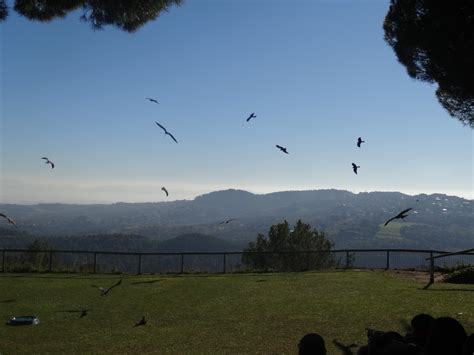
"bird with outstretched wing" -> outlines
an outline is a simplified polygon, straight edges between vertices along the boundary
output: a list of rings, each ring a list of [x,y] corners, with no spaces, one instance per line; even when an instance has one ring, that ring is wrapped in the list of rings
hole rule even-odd
[[[354,163],[352,163],[352,168],[355,174],[357,175],[358,168],[360,168],[360,166],[358,166]]]
[[[275,146],[283,152],[287,154],[289,154],[287,150],[288,149],[279,145],[277,145]]]
[[[406,213],[414,208],[409,208],[401,212],[395,216],[391,218],[385,222],[384,226],[386,226],[392,221],[396,219],[403,219],[407,217],[408,215]]]
[[[54,165],[55,166],[53,162],[51,161],[46,157],[44,157],[40,158],[46,160],[45,164],[50,164],[52,169],[54,169]]]
[[[101,293],[101,296],[105,296],[114,288],[118,286],[122,283],[122,279],[121,278],[118,282],[108,288],[100,287],[93,285],[91,286],[99,289]]]
[[[245,120],[248,122],[253,118],[258,117],[254,114],[256,113],[251,113],[247,119]]]
[[[0,213],[0,217],[2,217],[6,219],[9,224],[12,224],[16,226],[16,224],[14,220],[2,213]]]
[[[157,122],[155,120],[155,122],[159,127],[163,129],[165,134],[170,136],[177,144],[178,142],[172,134],[166,130],[166,128]]]
[[[145,98],[151,102],[153,102],[157,104],[159,104],[159,103],[156,99],[150,98]]]

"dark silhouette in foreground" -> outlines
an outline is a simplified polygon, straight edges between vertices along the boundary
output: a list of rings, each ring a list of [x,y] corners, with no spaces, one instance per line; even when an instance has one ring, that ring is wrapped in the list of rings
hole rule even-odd
[[[417,315],[413,317],[410,323],[410,326],[404,338],[405,342],[414,344],[422,348],[424,348],[427,342],[428,337],[434,319],[431,315],[422,313]]]
[[[411,210],[413,209],[411,208],[409,208],[401,212],[395,216],[391,218],[385,222],[384,226],[386,226],[392,221],[396,219],[403,219],[407,217],[408,215],[406,213]]]
[[[0,213],[0,217],[2,217],[6,219],[8,223],[16,226],[16,225],[15,221],[4,214],[2,213]]]
[[[256,113],[252,113],[246,120],[248,122],[253,118],[258,117],[254,114]]]
[[[361,143],[365,143],[365,141],[363,141],[361,137],[358,137],[357,143],[357,147],[361,148],[359,147],[361,147]]]
[[[358,168],[360,168],[360,166],[358,166],[354,163],[352,163],[352,168],[354,173],[357,175]]]
[[[287,154],[289,154],[287,150],[287,148],[277,145],[275,146],[283,152]]]
[[[132,327],[142,326],[147,324],[147,320],[146,319],[144,315],[141,320]]]
[[[94,285],[91,286],[97,288],[101,291],[101,296],[105,296],[114,288],[118,286],[122,283],[122,279],[121,278],[118,282],[108,288],[98,287]]]
[[[54,169],[55,164],[52,162],[46,157],[44,157],[40,158],[46,160],[45,164],[50,164],[52,169]]]
[[[174,136],[169,132],[166,129],[166,128],[157,122],[155,120],[156,125],[157,125],[164,130],[165,134],[170,136],[176,143],[178,143]]]
[[[461,355],[464,343],[467,339],[467,335],[464,328],[456,319],[449,317],[440,317],[433,320],[431,324],[429,334],[427,338],[426,347],[427,353],[431,355]]]
[[[407,322],[402,320],[403,327],[408,329],[405,337],[394,331],[383,331],[367,328],[367,344],[360,347],[357,352],[357,355],[472,355],[474,348],[474,333],[468,337],[464,328],[458,321],[450,317],[442,317],[434,319],[430,314],[418,314],[412,318],[410,326]],[[306,335],[300,340],[299,347],[299,354],[326,354],[324,340],[319,334],[311,333]],[[357,344],[346,345],[334,339],[333,344],[337,348],[345,355],[349,355],[353,354],[352,348],[358,347]]]
[[[299,351],[299,355],[327,355],[324,339],[318,334],[314,333],[309,333],[302,337],[298,345]]]

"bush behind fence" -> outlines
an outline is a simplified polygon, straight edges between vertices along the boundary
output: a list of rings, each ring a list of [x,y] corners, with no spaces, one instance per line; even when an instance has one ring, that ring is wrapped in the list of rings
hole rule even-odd
[[[94,251],[36,250],[21,250],[5,249],[0,251],[1,272],[63,272],[86,273],[135,273],[139,274],[166,273],[190,273],[194,272],[209,273],[262,272],[294,272],[316,270],[350,268],[391,269],[410,269],[427,271],[430,267],[430,262],[427,258],[447,253],[443,251],[402,249],[350,249],[326,251],[289,251],[267,252],[227,252],[145,253]],[[457,255],[449,256],[435,260],[435,267],[444,268],[452,268],[461,265],[469,265],[474,263],[474,252]]]

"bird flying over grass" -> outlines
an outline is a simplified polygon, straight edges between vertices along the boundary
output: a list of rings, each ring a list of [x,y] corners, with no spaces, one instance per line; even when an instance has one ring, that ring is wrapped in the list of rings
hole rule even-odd
[[[251,113],[250,116],[245,120],[248,122],[253,118],[258,117],[254,114],[256,113]]]
[[[163,190],[168,198],[169,194],[166,188],[163,186],[162,188],[161,186],[161,190]]]
[[[113,288],[118,286],[122,283],[122,279],[121,278],[118,282],[108,288],[100,287],[98,287],[94,285],[91,286],[97,288],[100,290],[101,294],[101,296],[106,296]]]
[[[277,145],[275,146],[283,152],[287,154],[289,154],[287,150],[287,148]]]
[[[231,218],[225,221],[220,222],[219,225],[224,224],[228,224],[230,222],[235,220],[236,219]]]
[[[144,315],[141,320],[133,326],[135,327],[145,325],[147,324],[147,321]]]
[[[413,209],[411,208],[409,208],[401,212],[395,216],[391,218],[385,222],[384,226],[387,226],[392,220],[399,219],[403,219],[408,216],[406,213],[411,210]]]
[[[360,168],[360,166],[358,166],[354,163],[352,163],[352,168],[355,174],[357,175],[358,168]]]
[[[150,101],[151,102],[155,102],[153,103],[159,104],[159,102],[155,99],[151,98],[147,98],[145,99]]]
[[[52,162],[46,157],[44,157],[40,158],[46,160],[45,164],[51,164],[51,168],[54,169],[54,165],[55,166],[53,162]]]
[[[361,137],[358,137],[357,144],[357,145],[360,149],[361,145],[361,143],[365,143],[365,141],[363,141]]]
[[[170,136],[177,144],[178,142],[172,134],[166,130],[166,128],[157,122],[155,120],[155,122],[158,126],[164,130],[165,134]]]
[[[2,217],[6,219],[9,224],[12,224],[16,226],[16,225],[15,221],[4,214],[2,213],[0,213],[0,217]]]

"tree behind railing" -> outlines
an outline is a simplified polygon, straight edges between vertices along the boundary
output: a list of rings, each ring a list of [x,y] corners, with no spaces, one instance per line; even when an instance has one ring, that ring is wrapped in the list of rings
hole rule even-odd
[[[55,250],[7,249],[0,250],[1,262],[1,272],[58,272],[103,273],[119,272],[136,273],[164,273],[205,272],[221,273],[230,272],[282,272],[315,270],[335,268],[374,268],[385,269],[392,268],[403,269],[430,270],[429,261],[424,260],[428,257],[448,253],[444,251],[408,249],[351,249],[333,250],[329,252],[315,251],[236,252],[137,253],[129,252]],[[456,265],[460,263],[473,264],[474,258],[474,252],[454,255],[449,263]]]

